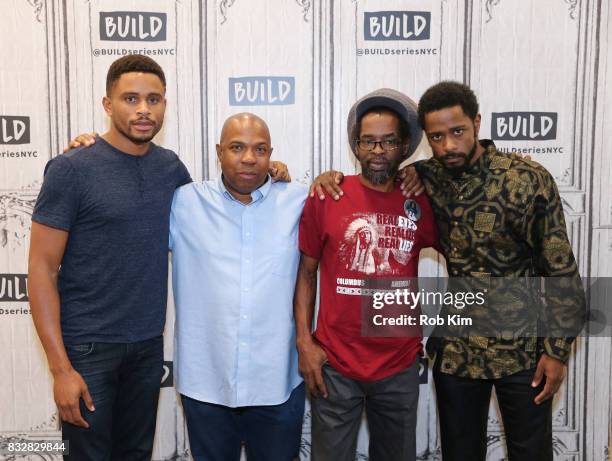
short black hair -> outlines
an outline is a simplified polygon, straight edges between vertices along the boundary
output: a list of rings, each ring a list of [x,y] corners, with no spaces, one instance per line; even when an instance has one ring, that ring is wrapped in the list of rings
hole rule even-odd
[[[165,90],[166,86],[166,82],[164,72],[157,62],[146,56],[138,54],[132,54],[120,58],[112,63],[108,71],[106,81],[106,95],[109,97],[113,86],[116,82],[123,74],[131,72],[140,72],[153,74],[159,77]]]
[[[368,109],[362,114],[358,117],[357,122],[357,135],[359,138],[361,131],[361,123],[363,118],[367,115],[371,113],[377,113],[386,112],[390,113],[394,115],[398,118],[399,122],[399,127],[400,137],[403,143],[410,138],[410,129],[407,121],[395,110],[385,106],[377,106]]]
[[[425,128],[425,118],[426,114],[443,109],[456,106],[460,106],[465,114],[473,120],[477,116],[479,109],[477,98],[473,91],[466,85],[462,83],[454,81],[443,81],[428,88],[421,98],[418,105],[418,112],[419,122],[424,130]]]

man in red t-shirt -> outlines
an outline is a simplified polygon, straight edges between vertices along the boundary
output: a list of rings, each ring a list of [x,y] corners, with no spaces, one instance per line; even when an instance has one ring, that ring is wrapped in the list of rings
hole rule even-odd
[[[414,460],[416,455],[416,416],[418,400],[418,368],[416,359],[421,350],[420,329],[412,329],[413,334],[401,336],[394,334],[369,335],[362,319],[364,306],[372,306],[372,293],[377,281],[393,279],[397,281],[417,277],[419,252],[422,248],[437,246],[437,231],[432,210],[426,195],[406,199],[395,181],[399,164],[414,152],[422,136],[414,101],[395,90],[381,89],[364,96],[351,108],[348,120],[348,131],[351,147],[361,165],[362,175],[345,177],[343,201],[308,199],[299,225],[301,257],[294,301],[300,370],[312,395],[312,460],[354,461],[356,444],[364,403],[370,432],[370,459],[374,461]],[[316,332],[311,332],[317,285],[317,270],[320,266],[321,293]]]

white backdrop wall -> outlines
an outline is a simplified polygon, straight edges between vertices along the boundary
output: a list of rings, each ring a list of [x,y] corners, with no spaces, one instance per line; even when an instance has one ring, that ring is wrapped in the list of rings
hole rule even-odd
[[[294,179],[305,182],[330,167],[352,174],[356,166],[347,146],[345,126],[348,109],[358,97],[380,86],[394,87],[416,98],[430,85],[442,79],[462,80],[474,88],[481,101],[482,137],[492,137],[502,149],[527,151],[554,174],[562,195],[570,235],[583,277],[612,276],[612,141],[608,133],[612,123],[612,11],[608,0],[220,0],[201,2],[193,0],[0,0],[0,348],[0,442],[12,439],[58,439],[59,428],[46,361],[32,325],[26,293],[30,218],[46,162],[60,152],[71,136],[93,130],[102,132],[109,126],[101,106],[106,70],[112,61],[125,53],[138,52],[154,57],[166,70],[168,107],[164,127],[155,141],[177,152],[196,180],[208,179],[220,173],[213,149],[223,120],[232,113],[251,110],[270,122],[275,158],[287,163]],[[578,339],[564,386],[554,401],[555,460],[609,460],[611,356],[611,338]],[[172,385],[173,306],[170,302],[166,335],[166,373],[161,396],[154,460],[190,460],[183,416]],[[418,441],[419,460],[440,459],[435,405],[430,372],[424,363],[419,408]],[[491,405],[488,443],[490,460],[505,459],[503,434],[496,404]],[[434,254],[426,254],[419,268],[423,276],[445,272]],[[304,421],[302,459],[309,459],[309,412]],[[358,459],[367,459],[367,431],[360,435]],[[431,155],[424,142],[416,157]]]

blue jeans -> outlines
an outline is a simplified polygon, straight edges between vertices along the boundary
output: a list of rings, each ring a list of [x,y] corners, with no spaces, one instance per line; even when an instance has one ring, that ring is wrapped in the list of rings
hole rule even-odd
[[[182,402],[188,430],[190,446],[194,461],[239,461],[242,443],[245,442],[248,461],[290,461],[298,456],[300,444],[305,401],[305,387],[303,382],[292,391],[289,399],[281,405],[242,407],[234,408],[202,402],[181,395]]]
[[[151,460],[155,429],[157,408],[163,369],[163,337],[159,337],[134,343],[91,343],[72,345],[66,345],[66,351],[74,369],[80,373],[88,387],[96,410],[92,413],[85,407],[82,398],[80,404],[81,414],[89,424],[90,428],[81,428],[68,423],[62,423],[62,438],[69,440],[69,456],[64,456],[66,460],[84,461],[95,460]]]

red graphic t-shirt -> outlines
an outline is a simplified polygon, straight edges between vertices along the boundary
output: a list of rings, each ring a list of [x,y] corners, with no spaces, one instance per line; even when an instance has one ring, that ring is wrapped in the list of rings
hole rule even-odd
[[[411,337],[366,337],[362,335],[362,288],[373,280],[413,278],[418,276],[418,260],[420,249],[428,247],[438,247],[438,234],[432,209],[426,195],[406,199],[397,185],[393,192],[379,192],[363,185],[358,176],[346,176],[343,185],[344,197],[338,201],[328,199],[321,201],[317,196],[306,201],[300,224],[299,240],[301,252],[320,261],[320,302],[315,337],[325,350],[331,365],[341,373],[353,379],[371,381],[383,379],[411,366],[421,349],[421,339],[418,334]]]

